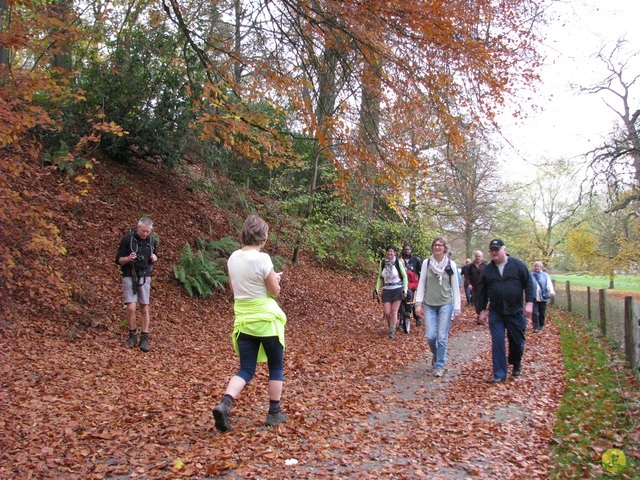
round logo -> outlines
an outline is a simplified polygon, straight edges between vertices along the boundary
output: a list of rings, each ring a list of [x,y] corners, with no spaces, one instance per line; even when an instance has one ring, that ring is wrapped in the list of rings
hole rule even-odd
[[[614,448],[608,450],[603,453],[602,458],[602,464],[606,472],[612,474],[616,474],[620,473],[625,470],[628,466],[626,457],[624,453],[618,449]]]

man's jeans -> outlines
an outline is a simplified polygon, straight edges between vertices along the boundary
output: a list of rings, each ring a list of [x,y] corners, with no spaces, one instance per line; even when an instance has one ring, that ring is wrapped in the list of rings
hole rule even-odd
[[[521,362],[525,346],[525,340],[526,318],[522,312],[511,315],[500,315],[494,311],[490,310],[489,315],[489,325],[492,341],[492,360],[494,377],[506,380],[508,372],[508,364],[519,366]],[[508,345],[508,359],[505,345],[505,329],[507,333]]]
[[[424,305],[425,315],[425,335],[432,353],[436,359],[435,368],[444,368],[446,360],[446,351],[449,332],[453,314],[453,303],[440,306],[436,306]]]
[[[471,306],[472,304],[472,298],[471,291],[469,287],[469,285],[465,285],[464,288],[465,295],[467,303],[467,306]]]

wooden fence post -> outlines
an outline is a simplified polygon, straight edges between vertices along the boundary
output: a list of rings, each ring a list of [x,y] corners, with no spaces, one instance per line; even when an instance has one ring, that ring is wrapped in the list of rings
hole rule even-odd
[[[587,286],[587,316],[588,320],[591,320],[592,316],[591,307],[591,290],[590,286]]]
[[[571,289],[570,291],[570,281],[566,281],[566,286],[567,306],[567,310],[572,313]]]
[[[630,296],[625,297],[624,310],[625,343],[625,352],[627,360],[632,368],[635,369],[638,365],[637,351],[638,335],[638,323],[634,321],[634,298]]]
[[[599,303],[600,323],[600,327],[602,335],[606,335],[606,289],[599,289]]]

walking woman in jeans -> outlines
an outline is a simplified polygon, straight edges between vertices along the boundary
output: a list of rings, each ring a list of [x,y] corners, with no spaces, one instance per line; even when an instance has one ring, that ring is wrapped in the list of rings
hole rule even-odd
[[[275,299],[280,294],[280,281],[282,272],[276,274],[269,254],[261,252],[267,240],[269,227],[258,215],[251,215],[246,219],[242,232],[242,248],[233,252],[228,261],[229,283],[235,299],[234,306],[235,319],[232,337],[234,348],[240,359],[240,370],[230,379],[225,393],[220,402],[213,410],[216,428],[223,432],[231,429],[230,418],[230,410],[234,400],[254,376],[258,362],[267,362],[269,373],[268,385],[269,409],[266,419],[266,426],[273,426],[286,421],[287,417],[280,410],[280,401],[284,378],[283,367],[284,339],[286,317]]]
[[[445,237],[437,236],[431,244],[432,255],[427,260],[423,261],[419,283],[416,293],[415,309],[417,314],[421,316],[424,304],[426,337],[432,354],[432,362],[435,377],[442,377],[446,360],[446,354],[447,344],[450,327],[454,314],[460,314],[460,295],[456,264],[448,256],[449,246]]]

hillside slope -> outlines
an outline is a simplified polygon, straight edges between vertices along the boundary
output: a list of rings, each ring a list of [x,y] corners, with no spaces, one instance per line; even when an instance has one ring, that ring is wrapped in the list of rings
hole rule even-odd
[[[158,166],[143,163],[129,166],[104,163],[96,165],[93,186],[79,205],[63,206],[56,213],[68,251],[60,270],[75,286],[73,306],[60,313],[40,314],[32,303],[12,298],[12,321],[0,327],[1,378],[0,383],[0,478],[258,478],[419,478],[431,475],[449,479],[471,474],[478,478],[546,478],[548,449],[563,378],[557,331],[551,324],[545,336],[533,337],[527,354],[531,371],[504,386],[488,387],[490,360],[486,327],[477,326],[469,309],[453,325],[450,371],[437,385],[426,364],[423,326],[390,341],[381,318],[381,307],[370,299],[374,281],[320,269],[308,261],[285,267],[280,301],[288,317],[283,407],[290,421],[271,430],[263,426],[267,407],[266,368],[261,367],[254,381],[234,404],[232,433],[218,434],[210,413],[238,365],[229,340],[233,322],[231,294],[227,290],[205,300],[191,299],[173,278],[172,267],[186,241],[235,235],[234,217],[212,205],[202,193],[193,192],[183,180]],[[118,242],[141,214],[152,214],[160,241],[151,302],[151,352],[124,348],[126,336],[119,273],[113,262]],[[285,465],[292,457],[300,462],[299,467]]]

